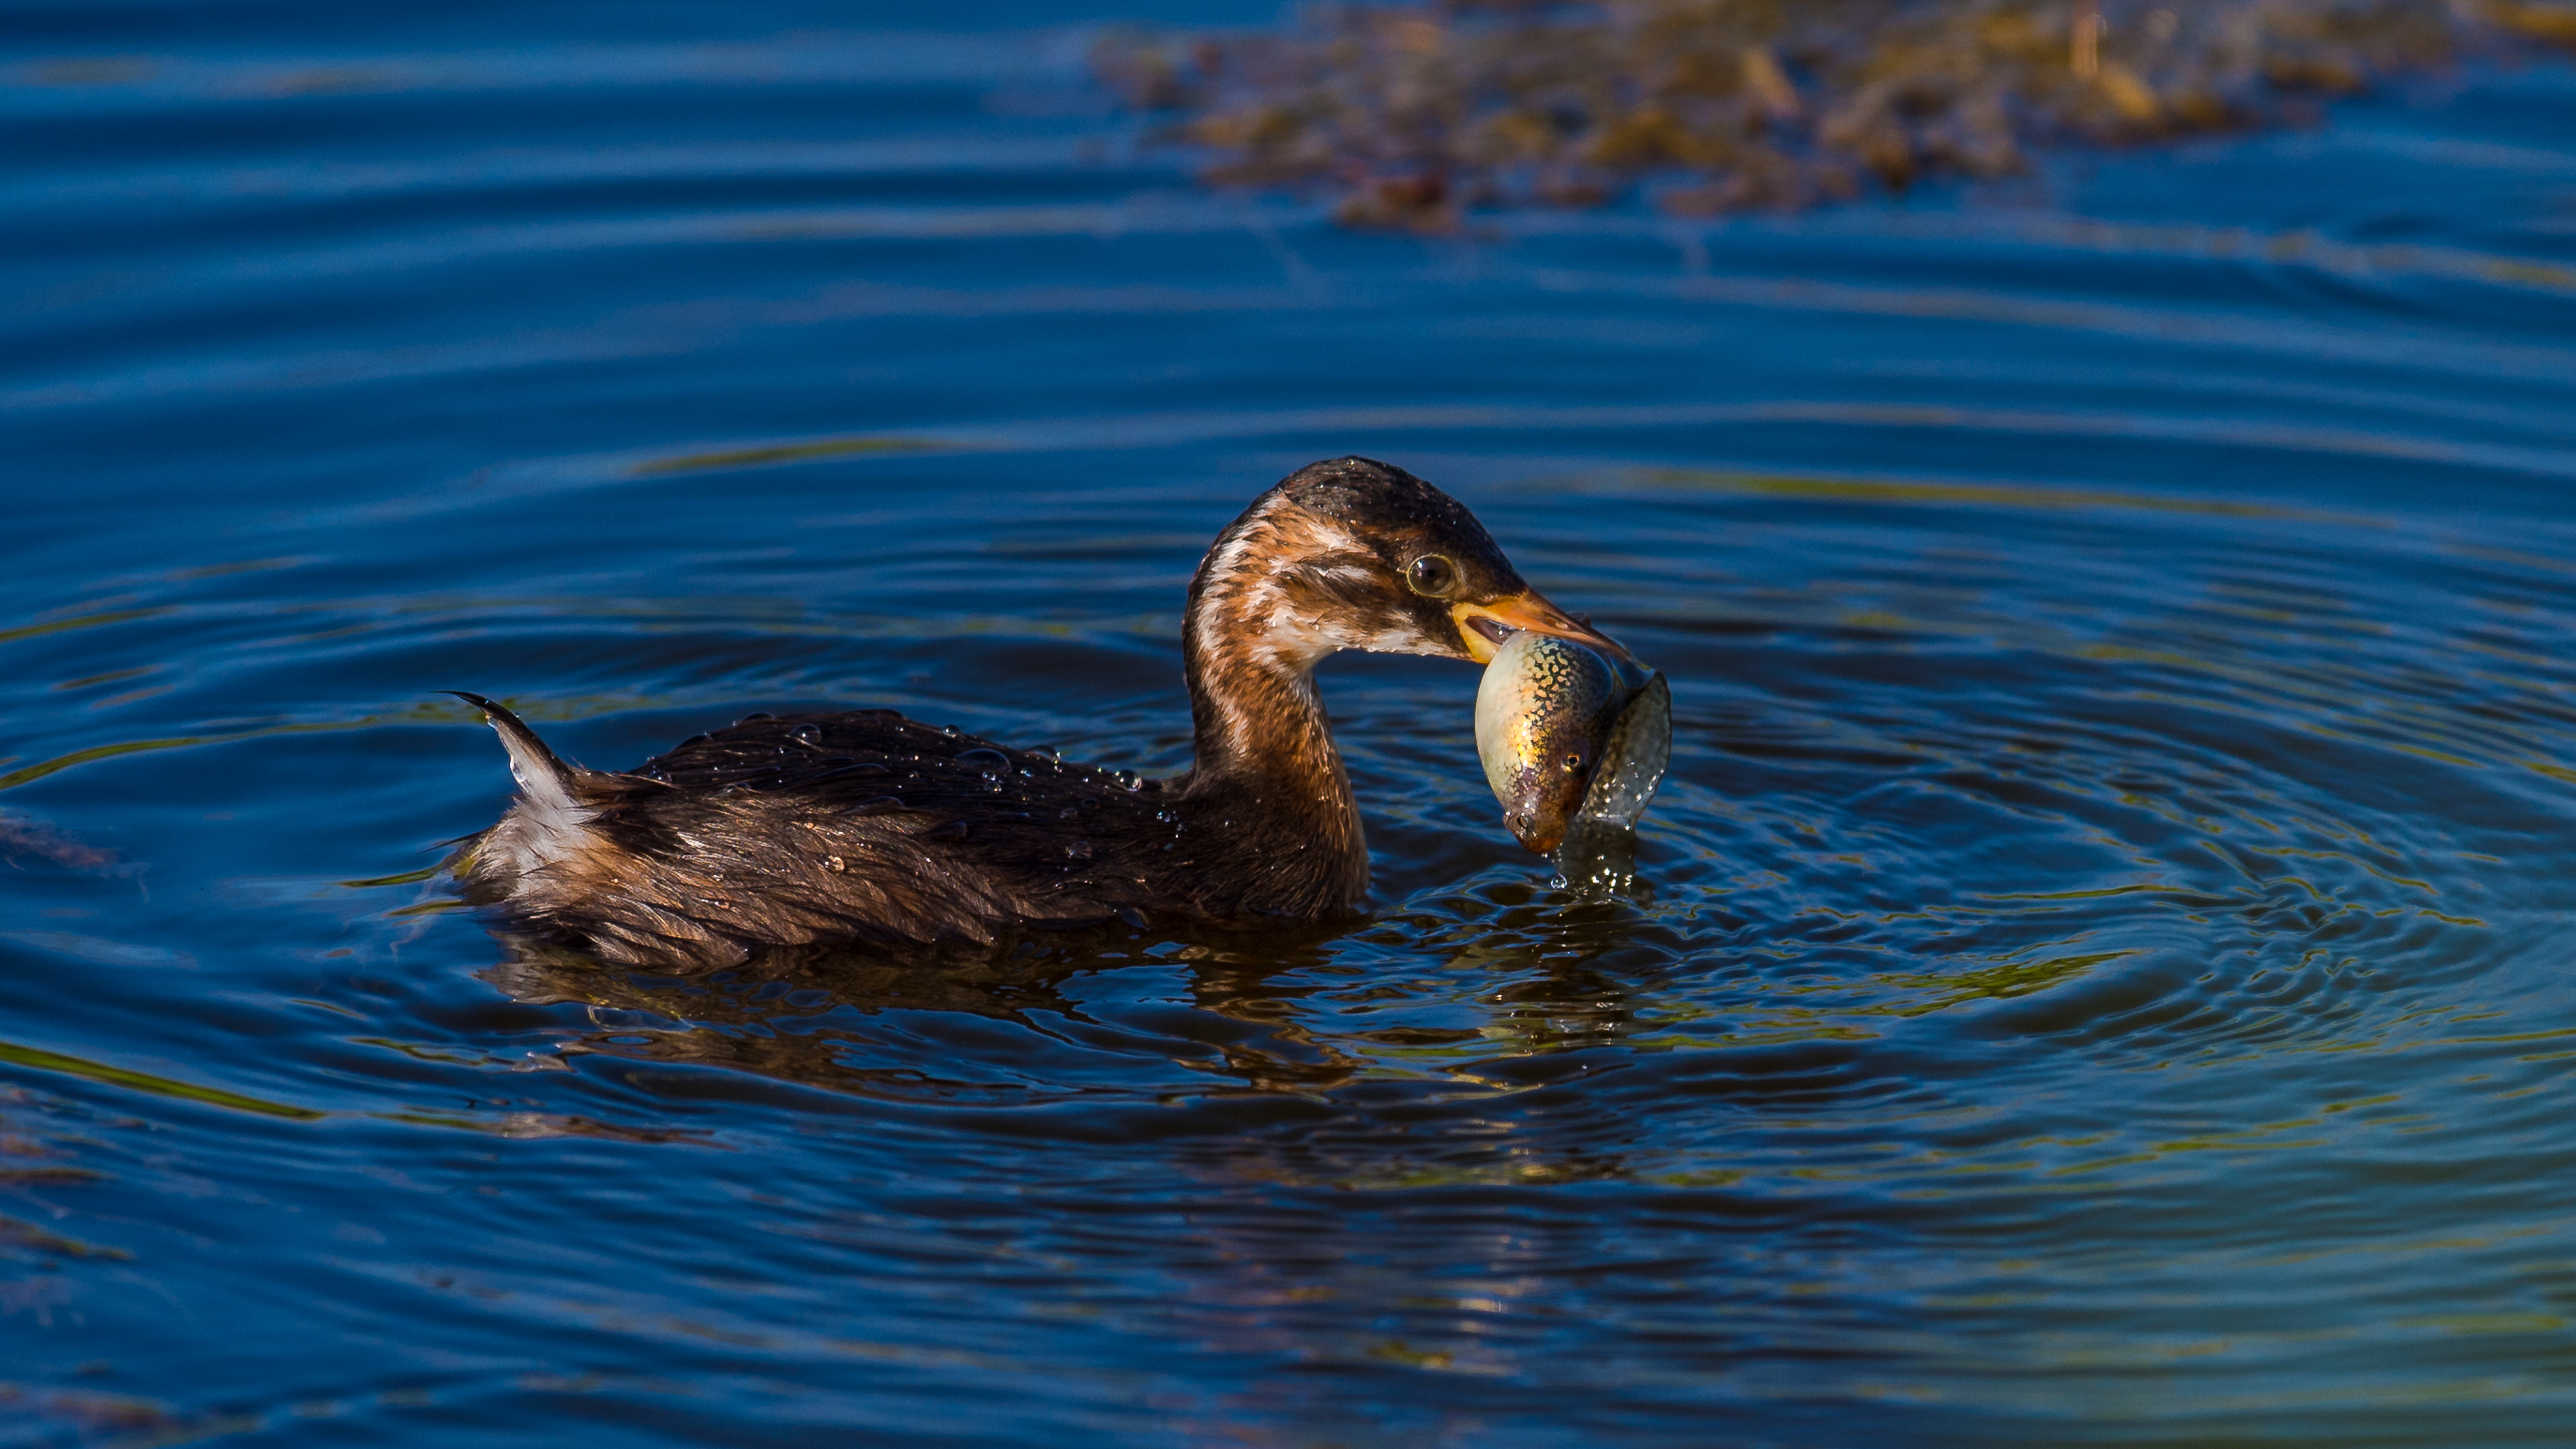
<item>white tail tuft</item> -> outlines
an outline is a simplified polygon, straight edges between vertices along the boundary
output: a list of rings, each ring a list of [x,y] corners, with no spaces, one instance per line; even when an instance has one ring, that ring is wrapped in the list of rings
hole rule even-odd
[[[600,813],[574,794],[574,773],[516,714],[481,696],[458,691],[454,693],[481,709],[504,745],[521,796],[518,801],[486,838],[482,850],[495,853],[510,871],[522,877],[581,851],[591,843],[586,827]]]

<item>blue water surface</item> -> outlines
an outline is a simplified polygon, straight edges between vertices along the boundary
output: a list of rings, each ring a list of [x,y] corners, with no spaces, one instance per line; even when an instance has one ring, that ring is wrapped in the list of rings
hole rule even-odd
[[[0,1444],[1281,1446],[2563,1444],[2576,1428],[2576,962],[2576,74],[2557,62],[2431,78],[2339,107],[2324,127],[2055,161],[2027,180],[1785,216],[1509,215],[1436,239],[1337,231],[1315,199],[1209,193],[1085,79],[1104,23],[1273,24],[1273,6],[1049,6],[150,3],[0,4],[0,1341]],[[889,960],[686,981],[514,956],[426,870],[509,798],[500,751],[451,687],[508,698],[571,756],[614,768],[750,710],[874,706],[1145,771],[1187,762],[1176,617],[1198,551],[1250,496],[1301,462],[1354,451],[1402,463],[1466,499],[1533,580],[1665,669],[1676,691],[1675,771],[1645,828],[1638,900],[1579,901],[1505,834],[1472,754],[1473,671],[1424,659],[1341,659],[1323,678],[1375,847],[1377,914],[1341,934],[1094,941],[935,972]]]

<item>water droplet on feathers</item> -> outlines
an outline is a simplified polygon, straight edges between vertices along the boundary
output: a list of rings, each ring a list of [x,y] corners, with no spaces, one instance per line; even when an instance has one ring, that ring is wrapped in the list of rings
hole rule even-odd
[[[810,747],[819,746],[824,734],[819,726],[812,724],[798,725],[791,733],[791,737],[798,743]]]

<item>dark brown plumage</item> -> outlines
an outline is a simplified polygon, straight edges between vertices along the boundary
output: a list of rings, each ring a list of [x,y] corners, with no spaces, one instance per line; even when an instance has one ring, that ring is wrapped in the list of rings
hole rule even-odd
[[[1192,770],[1167,780],[1139,780],[906,720],[891,710],[746,719],[617,775],[565,765],[508,710],[472,694],[507,746],[522,792],[502,821],[465,844],[450,862],[470,898],[498,906],[514,927],[582,947],[621,965],[728,966],[765,947],[841,942],[988,943],[1010,929],[1162,917],[1225,924],[1328,917],[1358,908],[1369,883],[1362,825],[1310,671],[1343,647],[1484,661],[1515,628],[1562,634],[1618,650],[1532,593],[1464,507],[1401,469],[1352,457],[1308,466],[1265,493],[1217,537],[1191,585],[1182,646],[1197,747]]]

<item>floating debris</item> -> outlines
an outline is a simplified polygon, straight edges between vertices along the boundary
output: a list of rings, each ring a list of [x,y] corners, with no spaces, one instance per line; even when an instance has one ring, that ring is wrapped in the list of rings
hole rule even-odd
[[[0,812],[0,863],[22,868],[25,861],[38,861],[81,872],[105,872],[120,864],[113,852],[85,844],[43,823],[22,817]]]
[[[1096,50],[1096,71],[1134,106],[1174,116],[1160,137],[1215,153],[1205,179],[1218,184],[1319,187],[1338,194],[1337,218],[1349,226],[1449,230],[1472,208],[1601,205],[1646,187],[1658,208],[1681,215],[1801,207],[1940,177],[1992,178],[2024,172],[2031,148],[2058,143],[2137,144],[2313,117],[2317,102],[2464,58],[2544,45],[2576,47],[2576,0],[1595,0],[1441,0],[1425,6],[1338,6],[1310,11],[1288,33],[1111,37]]]

